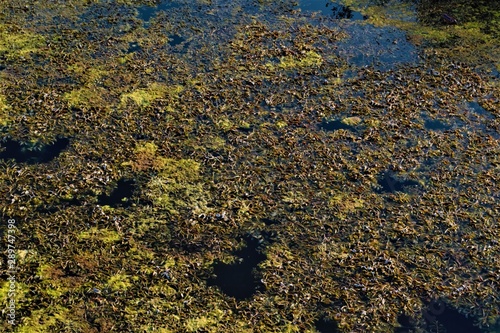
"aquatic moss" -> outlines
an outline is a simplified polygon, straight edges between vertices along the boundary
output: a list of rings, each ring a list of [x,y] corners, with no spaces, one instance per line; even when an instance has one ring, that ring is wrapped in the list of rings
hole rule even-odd
[[[362,119],[360,117],[354,116],[352,117],[350,117],[344,118],[340,121],[344,124],[351,126],[355,126],[361,123]]]
[[[24,283],[16,280],[15,283],[15,292],[14,299],[17,304],[21,304],[21,302],[28,300],[29,294],[29,290],[28,286]],[[0,290],[0,304],[5,308],[7,307],[10,300],[9,293],[11,289],[11,282],[7,280],[2,283]]]
[[[321,65],[323,61],[321,55],[316,52],[311,50],[306,52],[299,56],[289,56],[281,57],[277,68],[288,69],[298,69],[306,67],[317,67]]]
[[[235,126],[228,117],[219,117],[218,121],[216,122],[216,126],[223,131],[227,132],[234,128]]]
[[[18,240],[20,249],[37,244],[41,263],[56,259],[70,275],[83,275],[93,285],[84,291],[64,278],[55,265],[39,267],[43,280],[35,279],[38,267],[28,253],[18,280],[29,281],[30,299],[26,306],[26,325],[33,331],[79,331],[170,330],[174,332],[189,330],[255,332],[311,331],[320,310],[337,319],[342,332],[391,332],[402,312],[412,318],[420,314],[423,299],[431,299],[437,292],[465,312],[486,312],[492,324],[498,307],[495,275],[481,274],[481,267],[497,268],[497,197],[498,143],[494,136],[499,123],[478,115],[472,123],[456,105],[456,96],[488,101],[491,114],[497,114],[497,92],[463,65],[450,62],[446,56],[438,66],[433,50],[422,50],[421,64],[384,73],[356,67],[342,85],[331,81],[339,72],[316,36],[294,33],[302,28],[296,19],[274,29],[249,25],[248,43],[255,53],[240,52],[206,72],[194,51],[165,58],[165,52],[137,53],[125,66],[117,66],[115,56],[124,50],[114,44],[115,30],[105,30],[101,24],[88,24],[82,38],[93,37],[92,45],[102,42],[107,51],[91,53],[116,67],[116,97],[147,87],[149,81],[182,82],[186,70],[197,75],[198,82],[169,108],[170,114],[161,113],[160,108],[138,107],[134,99],[126,98],[127,111],[104,119],[101,112],[91,102],[76,104],[86,108],[94,121],[82,124],[57,117],[58,128],[71,130],[79,146],[56,166],[36,166],[36,170],[17,166],[3,166],[3,210],[20,213],[32,196],[45,200],[71,183],[79,198],[105,187],[108,178],[133,177],[141,183],[142,196],[132,210],[106,207],[91,209],[92,199],[80,207],[57,205],[58,214],[35,213],[40,223],[31,223]],[[274,234],[272,246],[265,239],[261,245],[269,259],[259,266],[266,287],[251,300],[235,303],[199,278],[211,274],[210,265],[216,260],[227,263],[236,235],[254,231]],[[46,76],[58,83],[47,87],[29,86],[24,94],[14,81],[3,80],[11,104],[20,112],[36,108],[36,116],[26,118],[17,134],[31,133],[42,120],[53,121],[52,105],[61,102],[45,91],[66,92],[71,89],[57,73],[66,63],[39,71],[20,64],[9,74],[27,68],[19,78],[34,82]],[[265,62],[290,53],[301,59],[300,49],[285,53],[282,46],[308,39],[323,57],[322,68],[313,75],[270,74]],[[419,195],[373,194],[375,177],[386,169],[415,171],[435,183]],[[315,129],[323,117],[336,118],[345,114],[361,115],[367,131],[331,135]],[[423,122],[418,113],[427,108],[432,115],[453,117],[459,111],[465,125],[456,131],[432,133],[418,127]],[[92,291],[95,280],[106,282],[115,267],[120,267],[117,289],[127,292]],[[85,316],[46,308],[37,322],[36,304],[70,305],[85,309]],[[113,220],[126,235],[128,241],[102,242],[99,229],[114,230]],[[72,220],[108,222],[83,238]],[[86,76],[84,69],[72,68],[73,73],[90,89],[102,79],[99,73]],[[213,46],[209,29],[201,32],[192,42]],[[161,76],[147,75],[142,69],[169,66]],[[235,129],[245,122],[258,129],[251,135]],[[70,45],[67,53],[85,63],[85,57]],[[165,224],[175,228],[175,238],[164,240],[161,233],[169,234]],[[168,95],[152,100],[164,110]],[[481,122],[490,127],[487,136],[474,126]],[[151,30],[153,36],[164,32],[159,21]],[[207,205],[211,208],[194,215],[192,207]],[[388,103],[388,108],[372,107],[370,100]],[[446,27],[447,33],[462,34],[460,27]],[[470,147],[462,154],[461,134]],[[165,210],[154,202],[164,195]],[[215,101],[224,101],[225,109],[212,107]],[[213,48],[225,55],[224,42]],[[218,39],[218,22],[211,22]],[[212,126],[229,120],[229,127]],[[472,25],[468,26],[475,34],[482,29]],[[138,136],[149,141],[133,144]],[[222,319],[212,309],[224,311]],[[64,316],[54,321],[54,311]],[[89,323],[87,328],[71,321]],[[462,188],[451,186],[456,179]],[[291,178],[298,182],[289,187]],[[59,56],[58,46],[51,46]]]
[[[82,108],[87,109],[93,107],[101,108],[106,107],[106,103],[102,97],[108,94],[107,90],[103,88],[94,86],[85,86],[64,94],[64,98],[68,103],[69,107]]]
[[[9,114],[10,108],[10,107],[7,103],[5,97],[5,96],[0,95],[0,127],[4,127],[8,125],[11,121],[10,112]]]
[[[201,183],[179,182],[168,176],[155,176],[148,182],[146,195],[153,203],[157,207],[167,211],[173,214],[178,214],[180,209],[188,209],[199,214],[207,211],[207,197]]]
[[[278,121],[275,123],[276,127],[276,128],[281,129],[282,129],[288,126],[287,122],[283,121]]]
[[[141,142],[136,144],[134,151],[134,157],[132,161],[124,162],[126,163],[121,164],[125,166],[127,165],[131,166],[133,171],[142,171],[146,170],[151,169],[157,170],[161,168],[164,163],[160,156],[155,156],[158,148],[154,142]]]
[[[107,287],[114,291],[124,291],[131,287],[132,283],[130,282],[130,278],[128,275],[124,274],[115,274],[108,279],[107,283]]]
[[[100,229],[96,227],[93,227],[88,230],[81,232],[78,236],[78,240],[93,240],[102,242],[105,244],[110,244],[118,241],[122,238],[116,231],[107,229]]]
[[[358,198],[345,194],[338,194],[332,196],[327,204],[331,207],[336,211],[336,217],[343,220],[346,216],[346,214],[354,213],[357,210],[363,208],[365,204],[365,200]]]
[[[74,331],[85,332],[91,330],[89,323],[83,320],[82,311],[75,309],[71,309],[58,305],[53,306],[51,305],[46,308],[32,311],[29,317],[23,318],[22,322],[16,330],[17,333],[39,333],[52,332],[62,330],[66,332]]]
[[[17,29],[14,31],[5,25],[0,25],[0,56],[2,53],[6,59],[14,59],[20,57],[25,57],[38,51],[41,47],[45,45],[45,40],[43,36]]]
[[[220,329],[217,328],[217,323],[223,319],[226,313],[220,309],[216,308],[211,311],[205,315],[199,316],[200,317],[191,318],[187,319],[184,325],[185,330],[188,332],[196,332],[202,330],[209,332],[215,332],[213,333],[219,332]]]
[[[150,105],[155,101],[159,99],[166,98],[175,98],[182,92],[184,88],[179,85],[170,86],[160,83],[155,82],[150,84],[149,84],[147,88],[139,89],[133,91],[129,93],[126,93],[121,96],[121,106],[125,106],[129,100],[133,101],[137,106],[142,107],[146,107]]]
[[[199,213],[207,210],[207,203],[208,197],[203,189],[203,185],[200,181],[200,164],[194,160],[188,159],[179,159],[165,158],[160,156],[155,159],[155,169],[159,171],[157,175],[152,177],[146,186],[146,197],[153,202],[156,207],[163,209],[171,213],[177,214],[179,209],[189,209]]]

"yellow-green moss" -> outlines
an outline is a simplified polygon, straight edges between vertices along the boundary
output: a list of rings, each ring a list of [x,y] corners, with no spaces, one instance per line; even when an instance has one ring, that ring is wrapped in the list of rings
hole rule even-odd
[[[308,51],[299,57],[295,56],[289,56],[281,57],[278,66],[279,68],[288,69],[294,69],[308,67],[316,67],[321,65],[323,61],[322,57],[314,51]]]
[[[288,123],[284,121],[277,121],[275,124],[278,129],[282,129],[286,127],[287,125],[288,127]]]
[[[221,309],[215,308],[214,310],[207,314],[195,318],[191,318],[186,321],[184,325],[186,332],[194,332],[202,330],[210,332],[218,332],[216,324],[223,318],[225,314]]]
[[[365,203],[364,199],[354,197],[348,194],[337,194],[330,198],[328,205],[335,210],[335,216],[340,219],[345,219],[346,215],[354,212],[359,209],[363,208]]]
[[[79,241],[80,240],[95,240],[100,241],[106,244],[108,244],[113,243],[118,241],[122,238],[121,237],[116,231],[107,229],[100,229],[96,227],[92,227],[92,228],[86,231],[81,232],[78,236]]]
[[[169,158],[161,158],[161,163],[159,169],[161,172],[156,176],[152,177],[147,186],[146,196],[153,202],[155,206],[173,213],[178,213],[178,209],[189,209],[199,213],[207,210],[207,204],[208,196],[203,189],[202,183],[199,182],[200,165],[196,161],[188,159],[183,159],[177,160]]]
[[[20,30],[16,29],[16,31],[9,31],[9,28],[5,25],[0,25],[0,54],[4,54],[5,58],[11,59],[19,57],[24,57],[32,53],[36,52],[45,44],[45,40],[42,36],[25,31]]]
[[[80,63],[76,63],[67,67],[67,70],[80,76],[84,76],[86,85],[91,86],[101,80],[104,76],[108,74],[108,71],[100,67],[90,67]]]
[[[191,182],[199,180],[200,170],[200,164],[192,159],[180,159],[178,160],[170,158],[163,158],[161,166],[161,176],[165,178],[169,178],[173,179],[178,182]]]
[[[208,143],[207,142],[207,147],[211,148],[212,149],[222,149],[224,148],[226,144],[226,140],[224,138],[217,136],[212,136],[214,137],[210,137],[210,139]]]
[[[347,125],[351,126],[355,126],[359,124],[362,120],[360,117],[355,116],[351,117],[343,118],[341,122]]]
[[[226,117],[220,117],[218,121],[216,122],[216,126],[223,131],[228,131],[234,128],[235,127],[233,123]]]
[[[147,195],[154,205],[171,213],[178,213],[178,209],[189,209],[195,212],[201,213],[207,209],[207,198],[202,186],[202,184],[178,183],[168,177],[153,177],[147,185]]]
[[[17,280],[14,283],[14,288],[16,289],[11,290],[11,281],[8,280],[3,282],[0,289],[0,305],[7,307],[10,300],[9,296],[13,296],[14,299],[17,305],[28,296],[29,289],[27,285]],[[10,291],[14,291],[14,295],[9,295]]]
[[[108,279],[107,284],[107,285],[111,290],[116,291],[124,291],[133,285],[132,284],[128,276],[124,274],[115,274]]]
[[[102,97],[109,93],[104,88],[92,86],[86,86],[78,89],[72,90],[71,92],[64,94],[64,98],[68,103],[69,107],[87,108],[92,107],[99,107],[101,108],[106,106],[105,102]]]
[[[175,98],[183,91],[183,87],[179,85],[170,86],[160,83],[156,83],[149,84],[147,88],[135,90],[129,93],[126,93],[121,96],[121,106],[125,106],[129,100],[133,101],[137,106],[142,107],[146,107],[150,105],[156,100],[168,97]]]
[[[0,127],[6,126],[11,122],[11,118],[9,113],[10,109],[10,106],[8,105],[4,96],[0,95]]]
[[[134,156],[132,160],[127,162],[122,163],[123,166],[131,166],[133,171],[141,171],[150,169],[157,170],[161,169],[164,163],[163,159],[159,156],[156,155],[158,149],[157,145],[153,142],[139,142],[134,149]]]
[[[85,332],[90,331],[90,326],[83,318],[78,311],[71,310],[67,308],[58,305],[56,306],[49,306],[46,308],[32,311],[29,317],[23,319],[16,332],[19,333],[43,333],[60,331],[71,332]]]

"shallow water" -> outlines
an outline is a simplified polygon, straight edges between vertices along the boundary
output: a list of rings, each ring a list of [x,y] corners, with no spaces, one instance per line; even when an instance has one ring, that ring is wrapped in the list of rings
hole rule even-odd
[[[53,330],[56,324],[68,330],[73,321],[90,328],[100,317],[112,321],[121,332],[138,328],[224,331],[240,325],[242,330],[262,327],[263,332],[285,326],[291,331],[382,331],[409,332],[417,328],[453,330],[458,317],[470,332],[475,319],[494,327],[497,291],[498,208],[498,96],[492,76],[451,59],[450,55],[407,27],[416,22],[416,9],[402,1],[377,2],[393,25],[382,20],[369,4],[355,9],[330,1],[170,1],[151,1],[51,4],[38,8],[11,6],[10,13],[25,31],[0,34],[0,118],[3,133],[1,207],[4,217],[17,216],[27,223],[18,245],[36,252],[18,274],[40,301],[40,310],[28,300],[18,305],[28,319],[23,325],[30,331],[47,298],[58,304],[61,314],[46,313],[45,330]],[[447,308],[428,320],[429,300],[443,298]],[[88,314],[74,313],[66,294],[88,305]],[[440,30],[460,33],[461,27],[442,26]],[[126,308],[126,314],[117,313],[114,308]],[[23,36],[31,36],[33,46]]]

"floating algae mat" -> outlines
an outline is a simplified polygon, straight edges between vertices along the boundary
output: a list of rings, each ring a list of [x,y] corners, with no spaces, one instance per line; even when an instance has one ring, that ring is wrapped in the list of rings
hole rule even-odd
[[[500,260],[500,114],[498,9],[492,1],[465,2],[344,0],[340,1],[195,0],[45,1],[25,2],[16,0],[0,2],[0,240],[4,248],[0,300],[3,310],[0,332],[460,332],[498,332],[500,328]]]

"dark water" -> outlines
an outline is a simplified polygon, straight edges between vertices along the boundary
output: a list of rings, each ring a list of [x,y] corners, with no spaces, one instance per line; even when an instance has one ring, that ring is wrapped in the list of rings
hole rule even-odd
[[[336,19],[362,20],[366,19],[362,14],[351,9],[338,3],[333,2],[329,0],[299,0],[298,7],[303,11],[310,11],[319,12],[324,15]]]
[[[379,28],[369,25],[347,24],[342,28],[349,36],[347,39],[340,41],[335,51],[338,55],[344,58],[351,64],[360,67],[371,66],[380,70],[389,70],[402,65],[415,64],[419,62],[417,48],[407,40],[406,33],[398,29],[390,27],[383,27]]]
[[[116,188],[114,188],[110,195],[101,194],[98,198],[98,205],[107,205],[113,207],[119,207],[117,206],[127,207],[131,206],[132,202],[130,200],[136,189],[136,185],[134,180],[126,179],[120,179],[117,184]]]
[[[129,48],[127,49],[127,53],[139,52],[142,51],[142,47],[136,42],[130,42],[129,44]]]
[[[324,0],[302,0],[297,3],[297,7],[305,14],[319,12],[319,17],[310,18],[311,24],[315,25],[319,24],[334,27],[339,27],[350,36],[338,43],[338,47],[332,50],[352,64],[358,66],[371,66],[381,70],[388,70],[400,65],[413,64],[418,62],[417,50],[415,46],[408,42],[406,34],[399,29],[388,27],[381,28],[370,25],[361,25],[357,23],[365,19],[361,13],[354,11],[340,3]],[[251,2],[245,2],[241,4],[241,11],[237,14],[231,14],[232,3],[227,1],[220,1],[209,6],[183,5],[179,2],[169,1],[162,1],[156,6],[144,6],[138,7],[138,18],[144,21],[144,27],[148,28],[153,18],[164,19],[168,17],[174,21],[176,16],[170,13],[174,11],[182,12],[181,17],[186,12],[186,20],[189,16],[208,26],[212,25],[216,26],[227,19],[228,23],[220,30],[231,30],[232,22],[238,23],[244,21],[251,16],[257,17],[271,26],[276,19],[276,5],[272,4],[265,6],[257,6]],[[169,44],[173,47],[185,41],[183,34],[177,33],[169,36]],[[189,48],[194,49],[199,47],[199,43],[192,43]],[[220,39],[223,35],[215,35],[213,40]],[[236,16],[228,21],[227,14]],[[206,15],[211,10],[215,11],[213,15]],[[183,46],[188,49],[188,42]],[[191,29],[186,28],[185,33]]]
[[[156,16],[158,12],[163,11],[167,11],[171,10],[175,8],[180,8],[182,5],[178,3],[173,1],[168,0],[166,1],[160,1],[158,5],[156,6],[141,6],[137,8],[138,14],[138,18],[144,21],[146,26],[147,26],[150,20]]]
[[[256,271],[259,263],[265,260],[266,256],[261,253],[259,249],[260,245],[260,241],[251,236],[247,236],[243,238],[247,246],[242,249],[233,253],[238,258],[238,262],[231,265],[220,263],[214,265],[214,277],[208,281],[209,285],[219,287],[226,295],[233,297],[237,300],[243,300],[252,297],[257,291],[262,290],[263,286],[259,281]]]
[[[418,181],[410,180],[400,179],[394,174],[389,171],[386,171],[379,176],[378,181],[379,189],[377,189],[377,193],[388,193],[401,192],[405,192],[410,188],[408,187],[413,187],[419,185]]]
[[[59,138],[52,144],[33,146],[28,143],[8,139],[0,144],[6,149],[0,153],[0,159],[6,159],[4,160],[13,159],[19,163],[35,164],[40,163],[47,163],[55,158],[68,147],[70,140],[67,138]]]
[[[354,131],[355,127],[344,123],[340,120],[333,120],[331,121],[323,120],[319,127],[324,130],[329,131],[333,131],[341,129],[351,130]]]
[[[481,330],[473,325],[472,318],[468,318],[452,307],[448,304],[439,301],[435,301],[428,304],[422,314],[425,323],[423,328],[425,332],[442,332],[465,333],[482,333]],[[402,314],[398,319],[398,321],[401,327],[395,329],[393,333],[411,333],[416,331],[415,320]],[[492,333],[497,331],[491,331]]]
[[[335,321],[325,317],[323,317],[317,321],[315,325],[315,329],[320,333],[340,333],[340,330],[338,329],[338,325]]]
[[[440,131],[442,131],[447,130],[452,128],[453,127],[449,125],[442,121],[438,120],[427,119],[424,123],[424,127],[429,130]]]

